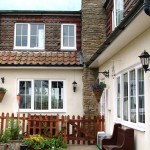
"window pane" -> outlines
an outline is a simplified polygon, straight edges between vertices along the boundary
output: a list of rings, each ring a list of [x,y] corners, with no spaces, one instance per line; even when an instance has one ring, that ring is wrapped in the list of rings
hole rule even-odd
[[[63,39],[63,46],[68,47],[68,39],[69,38],[65,37]]]
[[[31,27],[31,35],[37,35],[37,25],[36,24],[32,24]]]
[[[35,80],[34,85],[34,109],[37,110],[48,110],[48,102],[49,96],[48,81],[46,80]]]
[[[23,109],[31,109],[31,81],[20,81],[19,84],[19,92],[21,96],[20,104],[20,108]]]
[[[138,111],[138,121],[142,123],[145,123],[145,106],[144,91],[144,72],[142,68],[138,70],[138,102],[139,106]]]
[[[69,26],[65,25],[63,27],[63,36],[68,36],[69,35],[68,31],[68,27]]]
[[[124,77],[124,84],[123,82],[124,86],[124,96],[123,109],[123,119],[127,121],[128,121],[128,74],[126,74],[128,73],[124,74],[123,79]]]
[[[69,40],[69,45],[70,47],[74,47],[74,37],[70,37]]]
[[[16,46],[21,46],[21,36],[16,36]]]
[[[37,36],[31,36],[30,39],[30,47],[33,48],[33,47],[37,47],[36,42],[37,44],[36,40],[37,42],[36,37]]]
[[[16,35],[21,35],[21,24],[17,24],[19,25],[16,25]]]
[[[22,25],[22,35],[26,35],[27,36],[28,29],[28,25]]]
[[[26,24],[17,24],[16,27],[16,46],[27,46],[27,37],[28,25]]]
[[[31,25],[30,40],[30,47],[32,48],[36,47],[39,48],[43,48],[44,46],[44,25],[42,24],[33,24]]]
[[[61,81],[52,81],[52,85],[51,94],[52,92],[51,98],[52,102],[51,100],[51,108],[54,109],[63,109],[63,95],[64,91],[63,86],[63,82]]]
[[[135,123],[136,121],[136,81],[135,74],[135,70],[131,71],[130,72],[130,118],[131,120],[130,121]]]
[[[69,30],[69,36],[74,36],[74,26],[72,25],[70,25]]]
[[[27,46],[27,36],[23,36],[22,39],[22,46]]]

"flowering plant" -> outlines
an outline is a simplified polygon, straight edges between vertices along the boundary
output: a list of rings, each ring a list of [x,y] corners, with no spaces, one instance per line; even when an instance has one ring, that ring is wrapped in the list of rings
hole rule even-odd
[[[95,89],[99,89],[104,90],[102,89],[106,88],[106,84],[103,82],[99,82],[101,83],[96,83],[92,84],[93,91]]]

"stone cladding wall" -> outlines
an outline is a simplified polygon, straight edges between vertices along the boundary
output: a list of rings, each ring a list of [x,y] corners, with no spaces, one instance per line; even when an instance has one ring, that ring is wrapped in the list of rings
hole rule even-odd
[[[106,40],[106,35],[105,31],[106,19],[105,11],[103,7],[104,3],[104,0],[82,0],[82,49],[85,63],[86,62],[91,58],[91,57],[98,49],[102,43]],[[96,82],[98,75],[98,69],[92,69],[88,68],[85,66],[83,70],[83,105],[84,113],[89,115],[94,115],[98,114],[98,104],[93,94],[92,89],[91,87],[92,83]]]

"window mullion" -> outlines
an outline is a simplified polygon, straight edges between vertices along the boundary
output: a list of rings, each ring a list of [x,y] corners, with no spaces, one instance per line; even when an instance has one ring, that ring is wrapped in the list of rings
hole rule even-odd
[[[28,24],[28,38],[27,43],[27,47],[30,48],[30,34],[31,28],[31,24]]]

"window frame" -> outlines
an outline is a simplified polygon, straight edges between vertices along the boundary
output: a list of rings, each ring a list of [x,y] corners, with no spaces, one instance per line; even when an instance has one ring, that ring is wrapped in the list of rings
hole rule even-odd
[[[38,50],[44,50],[45,48],[45,24],[43,23],[15,23],[14,34],[14,49],[18,49],[23,50],[23,49]],[[30,33],[31,29],[31,25],[33,25],[33,24],[37,25],[41,25],[39,24],[43,25],[44,29],[43,27],[43,47],[38,48],[40,47],[32,47],[34,48],[30,47],[30,42],[31,34]],[[16,27],[18,24],[23,25],[24,25],[24,24],[28,26],[27,37],[27,46],[16,46]]]
[[[115,97],[116,104],[116,122],[118,122],[126,126],[130,127],[143,131],[145,130],[145,122],[143,123],[138,121],[140,120],[138,118],[139,114],[138,110],[139,106],[139,98],[138,91],[139,87],[138,82],[139,82],[138,77],[138,70],[142,69],[142,67],[141,66],[138,66],[134,67],[133,69],[133,67],[129,69],[127,69],[124,71],[119,73],[116,77],[116,83],[115,81],[116,89],[116,99]],[[130,86],[130,75],[131,71],[132,71],[135,70],[135,77],[136,91],[136,95],[135,93],[136,99],[136,110],[135,108],[136,116],[136,122],[131,122],[131,111],[130,107],[131,103]],[[123,103],[124,105],[123,101],[124,97],[123,95],[124,95],[123,91],[124,93],[124,86],[123,82],[124,82],[123,78],[124,74],[126,74],[127,72],[128,78],[128,121],[124,120],[123,115]],[[121,86],[120,88],[121,92],[120,90],[121,98],[121,117],[119,118],[117,113],[118,109],[117,108],[118,107],[117,102],[117,80],[120,76]],[[144,98],[144,108],[143,108],[145,111],[145,76],[144,78],[144,96],[143,94]]]
[[[77,32],[76,34],[77,30],[76,24],[61,24],[61,49],[63,50],[67,49],[68,50],[76,50],[77,48],[76,49],[77,44],[76,41],[77,43],[76,38],[77,40],[76,36]],[[68,47],[70,46],[64,46],[63,43],[63,28],[65,25],[69,26],[73,26],[74,28],[74,46],[70,47],[72,46]]]
[[[112,15],[112,30],[114,30],[116,26],[117,27],[119,25],[124,16],[122,16],[122,19],[121,17],[120,22],[117,22],[117,14],[116,16],[117,7],[116,0],[113,0],[113,4]],[[120,11],[122,9],[123,15],[124,13],[124,0],[122,0],[123,8],[121,8]],[[117,1],[118,1],[119,0],[117,0]]]
[[[58,112],[56,113],[61,112],[66,112],[66,84],[65,80],[58,80],[42,79],[18,79],[17,84],[18,89],[17,87],[17,93],[19,93],[19,87],[20,89],[19,85],[20,81],[30,81],[31,83],[31,109],[19,109],[21,113],[22,112]],[[37,80],[48,80],[48,89],[49,87],[48,91],[49,95],[47,96],[49,96],[48,101],[48,110],[35,110],[34,107],[34,81]],[[52,109],[51,106],[51,95],[52,81],[56,81],[57,82],[62,81],[63,83],[63,90],[64,88],[63,93],[63,109]]]

